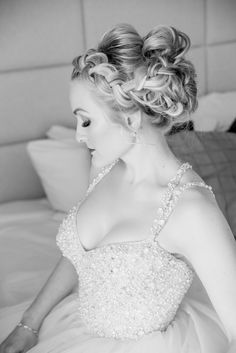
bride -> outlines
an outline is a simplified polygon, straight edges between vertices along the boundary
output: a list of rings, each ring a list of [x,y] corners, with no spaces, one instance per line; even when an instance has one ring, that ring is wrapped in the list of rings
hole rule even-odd
[[[232,353],[236,351],[236,327],[235,323],[236,303],[236,244],[232,233],[215,200],[213,191],[188,164],[177,159],[167,144],[165,136],[173,126],[187,120],[189,115],[197,109],[197,92],[194,66],[184,57],[190,46],[190,39],[186,34],[173,27],[157,26],[142,38],[130,24],[119,24],[103,35],[96,49],[91,49],[73,60],[74,67],[70,85],[70,100],[73,113],[77,121],[76,140],[87,144],[91,150],[92,164],[88,189],[83,199],[69,211],[59,228],[56,242],[62,253],[61,259],[34,301],[22,314],[22,319],[0,345],[0,353],[32,352],[105,353],[117,352],[200,353]]]

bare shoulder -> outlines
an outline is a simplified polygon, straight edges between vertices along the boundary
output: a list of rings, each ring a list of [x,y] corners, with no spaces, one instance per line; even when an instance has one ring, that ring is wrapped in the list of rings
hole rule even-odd
[[[174,218],[178,220],[178,225],[181,230],[180,235],[178,238],[178,244],[180,252],[187,256],[195,251],[196,248],[203,249],[205,247],[209,249],[210,246],[223,246],[227,242],[233,242],[234,239],[228,223],[211,192],[207,188],[195,186],[185,190],[181,194],[174,211]]]

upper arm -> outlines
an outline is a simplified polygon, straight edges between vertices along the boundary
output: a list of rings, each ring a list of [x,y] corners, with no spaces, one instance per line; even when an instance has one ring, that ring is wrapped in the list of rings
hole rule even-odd
[[[229,226],[225,218],[216,203],[211,200],[202,190],[196,189],[188,190],[187,195],[181,196],[177,210],[177,216],[180,222],[180,226],[182,230],[179,244],[180,252],[190,261],[203,284],[215,309],[221,320],[230,339],[236,339],[236,242]]]

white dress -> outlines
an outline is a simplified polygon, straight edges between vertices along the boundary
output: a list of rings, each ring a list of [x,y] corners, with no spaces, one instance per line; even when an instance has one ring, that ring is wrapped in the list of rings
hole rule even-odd
[[[56,243],[61,251],[62,255],[68,258],[74,266],[78,275],[78,285],[75,292],[65,298],[53,308],[44,320],[40,330],[38,344],[27,352],[34,353],[126,353],[226,353],[229,343],[223,326],[201,282],[193,268],[184,257],[179,254],[169,252],[158,244],[158,237],[183,192],[192,187],[205,187],[212,193],[211,187],[202,182],[191,182],[180,187],[179,183],[184,172],[191,167],[188,163],[183,163],[177,172],[176,176],[169,181],[167,192],[163,198],[162,207],[157,209],[157,215],[150,228],[150,233],[142,240],[136,241],[118,242],[102,245],[90,250],[84,249],[77,232],[76,217],[80,205],[84,199],[71,209],[61,223],[56,238]],[[85,199],[95,186],[111,169],[115,165],[116,161],[103,169],[90,185],[85,196]]]

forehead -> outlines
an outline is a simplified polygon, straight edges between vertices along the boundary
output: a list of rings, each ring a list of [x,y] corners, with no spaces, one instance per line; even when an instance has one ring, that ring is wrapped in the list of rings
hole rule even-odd
[[[102,101],[91,88],[87,82],[76,80],[71,80],[70,83],[70,100],[72,112],[78,108],[86,110],[93,118],[102,120],[109,124],[116,125],[122,124],[120,114],[115,111],[109,107],[107,103]]]
[[[73,110],[77,108],[81,108],[89,111],[93,111],[95,109],[100,109],[104,110],[105,107],[95,94],[91,89],[88,84],[87,84],[82,81],[76,80],[74,80],[70,82],[70,99],[71,105]]]

